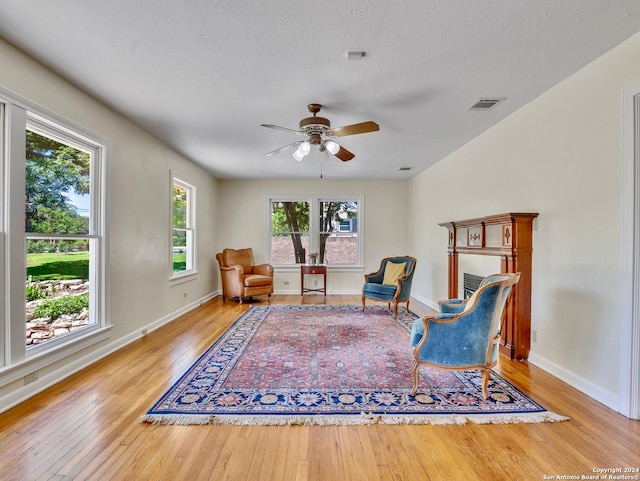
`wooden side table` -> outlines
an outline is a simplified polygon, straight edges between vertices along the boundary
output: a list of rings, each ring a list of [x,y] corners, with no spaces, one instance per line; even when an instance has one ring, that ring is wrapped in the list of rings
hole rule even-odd
[[[301,296],[303,296],[305,292],[322,292],[326,298],[326,265],[300,265],[301,283]],[[316,275],[323,275],[323,284],[322,288],[313,289],[305,287],[305,275],[309,274]]]

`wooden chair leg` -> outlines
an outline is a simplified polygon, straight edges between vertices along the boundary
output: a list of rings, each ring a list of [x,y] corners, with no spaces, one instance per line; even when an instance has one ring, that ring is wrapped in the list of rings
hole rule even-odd
[[[483,369],[482,372],[482,389],[484,400],[488,400],[488,384],[490,377],[490,369]]]
[[[412,369],[413,377],[414,382],[413,385],[412,395],[415,396],[417,393],[419,381],[419,368],[420,364],[414,360]]]
[[[365,296],[362,296],[362,311],[366,310],[365,309]]]

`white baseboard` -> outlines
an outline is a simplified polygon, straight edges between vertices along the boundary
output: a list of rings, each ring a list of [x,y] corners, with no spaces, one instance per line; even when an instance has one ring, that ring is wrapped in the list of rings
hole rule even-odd
[[[352,290],[336,291],[328,290],[327,295],[359,295],[363,292],[360,290]],[[283,295],[300,295],[300,288],[294,290],[290,289],[286,290],[274,290],[274,294]],[[313,295],[310,293],[305,293],[305,295]],[[317,295],[319,294],[315,293]]]
[[[29,384],[12,391],[0,398],[0,413],[5,411],[19,404],[81,370],[124,347],[134,341],[144,336],[143,331],[150,332],[170,322],[219,294],[218,291],[207,295],[127,335],[70,363],[65,364],[58,369],[44,376]]]
[[[616,394],[605,390],[600,387],[554,363],[543,357],[539,356],[534,352],[529,352],[528,362],[542,369],[548,373],[561,380],[590,397],[612,409],[620,413],[619,399]]]
[[[430,300],[422,297],[420,296],[414,296],[412,295],[411,297],[416,300],[420,302],[428,307],[437,311],[439,310],[439,307],[437,303]]]

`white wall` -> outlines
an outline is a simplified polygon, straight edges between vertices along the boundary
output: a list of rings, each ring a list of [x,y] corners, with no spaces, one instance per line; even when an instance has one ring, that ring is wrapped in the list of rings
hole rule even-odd
[[[327,288],[329,293],[361,293],[364,273],[376,271],[383,257],[410,254],[406,232],[408,220],[408,181],[335,181],[324,179],[304,181],[263,181],[219,180],[220,196],[218,216],[221,220],[217,243],[220,248],[234,248],[253,247],[256,262],[264,262],[268,255],[268,196],[288,195],[315,196],[362,196],[364,200],[364,217],[359,220],[359,232],[364,238],[364,268],[357,270],[329,270]],[[299,269],[277,270],[274,276],[274,288],[276,292],[300,293],[300,280]]]
[[[40,371],[39,381],[25,387],[21,380],[0,387],[0,408],[26,396],[78,368],[97,353],[103,354],[141,335],[142,328],[168,320],[195,302],[217,291],[217,265],[215,261],[215,240],[217,220],[214,210],[217,194],[217,180],[128,121],[4,42],[0,41],[0,87],[111,141],[112,150],[110,166],[110,222],[107,228],[110,241],[110,299],[108,303],[112,327],[110,339]],[[196,186],[198,227],[196,244],[199,275],[192,281],[171,287],[169,283],[169,258],[171,202],[170,171]]]
[[[417,177],[412,182],[411,205],[426,207],[413,209],[410,222],[414,227],[410,246],[420,261],[413,291],[431,301],[446,297],[447,280],[446,230],[437,223],[509,212],[539,212],[539,217],[534,221],[532,311],[532,329],[537,331],[537,343],[533,344],[530,360],[612,407],[618,406],[619,379],[621,251],[622,111],[622,91],[640,79],[640,34],[635,36],[558,85]]]

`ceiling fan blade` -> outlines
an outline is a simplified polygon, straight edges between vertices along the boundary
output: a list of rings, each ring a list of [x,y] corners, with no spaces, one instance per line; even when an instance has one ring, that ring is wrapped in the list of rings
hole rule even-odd
[[[278,130],[280,130],[293,133],[295,134],[299,134],[301,133],[297,130],[291,129],[270,124],[261,124],[261,126]]]
[[[267,156],[271,156],[279,153],[282,151],[294,146],[296,146],[302,143],[304,141],[300,140],[284,146],[268,153],[264,155]]]
[[[356,156],[355,155],[343,147],[341,145],[339,151],[334,155],[344,162],[348,161],[354,158]]]
[[[361,123],[349,125],[341,127],[333,128],[328,132],[328,135],[339,137],[343,136],[359,134],[377,131],[379,131],[379,125],[372,121],[367,121]]]

